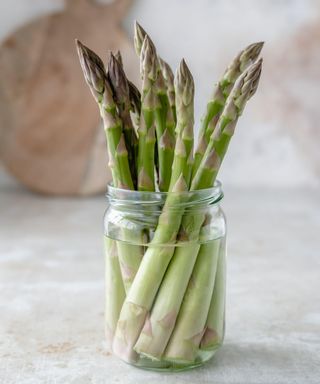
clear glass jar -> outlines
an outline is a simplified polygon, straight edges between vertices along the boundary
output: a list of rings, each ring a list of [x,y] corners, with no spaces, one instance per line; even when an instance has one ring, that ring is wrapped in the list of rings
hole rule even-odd
[[[125,361],[139,367],[147,369],[176,371],[195,367],[201,365],[212,357],[223,342],[225,323],[225,270],[226,222],[220,203],[223,196],[220,182],[216,182],[213,188],[196,191],[179,193],[141,192],[118,189],[109,185],[107,195],[109,203],[104,219],[105,250],[106,260],[106,303],[105,320],[107,337],[111,344],[113,353]]]

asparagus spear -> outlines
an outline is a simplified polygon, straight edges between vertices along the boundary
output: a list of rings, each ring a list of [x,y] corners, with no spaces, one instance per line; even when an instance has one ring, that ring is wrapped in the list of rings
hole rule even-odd
[[[176,122],[176,114],[175,101],[174,80],[174,76],[171,68],[168,63],[167,63],[158,56],[158,64],[160,68],[167,90],[167,94],[170,107],[172,113],[168,116],[174,120],[174,125]],[[134,43],[136,52],[139,57],[140,55],[142,46],[144,39],[147,34],[145,30],[141,26],[138,22],[135,22],[134,37]],[[171,122],[171,120],[168,121]]]
[[[263,46],[263,42],[257,42],[259,43],[254,43],[248,46],[235,57],[227,68],[219,82],[217,84],[214,90],[211,98],[207,105],[206,113],[202,120],[202,124],[200,129],[197,147],[195,151],[195,158],[193,168],[193,177],[197,171],[205,151],[211,135],[218,121],[221,112],[225,104],[225,101],[238,77],[258,58]]]
[[[139,129],[138,168],[138,190],[143,191],[154,191],[155,187],[154,174],[154,161],[155,133],[155,111],[158,106],[158,101],[156,95],[156,87],[155,83],[157,79],[158,72],[156,50],[150,38],[146,35],[142,45],[140,57],[140,69],[142,80],[142,99],[140,123]]]
[[[114,101],[112,91],[102,60],[92,51],[83,45],[80,41],[76,40],[77,48],[81,66],[84,74],[85,79],[98,105],[103,122],[107,140],[107,144],[109,156],[109,165],[111,169],[114,185],[117,187],[127,189],[134,189],[133,183],[130,170],[128,158],[128,152],[126,148],[121,121],[117,111],[116,105]]]
[[[107,144],[109,156],[109,163],[112,172],[113,184],[118,187],[123,188],[133,189],[133,183],[130,171],[127,152],[124,140],[121,121],[119,118],[108,81],[103,62],[95,53],[76,40],[76,44],[81,66],[84,74],[85,79],[99,107],[100,113],[103,120],[107,140]],[[124,290],[120,268],[114,241],[110,239],[106,239],[106,280],[107,284],[106,289],[107,294],[106,297],[106,331],[108,338],[112,338],[124,299]]]
[[[169,194],[164,206],[153,238],[142,260],[141,264],[122,308],[113,343],[113,352],[127,361],[134,361],[139,356],[133,349],[150,310],[168,265],[172,257],[175,248],[169,244],[174,245],[181,222],[183,212],[178,210],[179,204],[185,200],[186,196],[183,192],[188,190],[190,178],[190,161],[192,157],[193,143],[193,109],[194,87],[192,76],[184,60],[183,59],[177,72],[175,85],[177,106],[177,139],[174,158],[172,175],[169,190],[173,194]],[[162,247],[163,243],[169,246]],[[173,207],[177,208],[174,212]]]
[[[108,67],[108,77],[113,91],[114,99],[118,108],[119,114],[123,125],[123,129],[126,147],[128,152],[128,157],[129,165],[131,165],[131,176],[135,187],[137,183],[136,165],[137,159],[138,139],[131,120],[130,111],[131,107],[129,85],[126,76],[122,67],[122,60],[119,62],[111,52]]]
[[[125,298],[125,292],[118,258],[118,254],[116,241],[110,238],[105,237],[105,281],[106,287],[105,291],[109,293],[107,294],[105,300],[105,320],[106,336],[111,344],[116,327],[119,317],[121,308]]]
[[[164,355],[167,360],[178,362],[191,362],[195,360],[197,350],[203,334],[208,313],[213,289],[212,281],[214,281],[215,272],[217,260],[217,250],[212,251],[212,244],[205,244],[201,246],[191,280],[188,286],[178,317],[177,321]],[[262,60],[251,65],[237,80],[229,96],[224,109],[217,124],[217,127],[212,134],[205,154],[197,172],[192,181],[190,190],[208,188],[213,184],[223,158],[226,152],[231,138],[234,132],[236,123],[244,108],[246,103],[256,91],[260,77]],[[192,313],[196,313],[197,317],[196,322]]]
[[[156,94],[158,99],[158,103],[155,112],[156,131],[157,139],[158,172],[158,183],[160,191],[168,191],[171,175],[171,170],[174,154],[174,122],[171,116],[171,112],[164,78],[162,72],[159,71],[156,84]]]
[[[215,280],[213,294],[211,300],[208,316],[206,322],[205,331],[201,341],[200,347],[201,349],[210,350],[215,349],[222,343],[224,335],[225,321],[225,278],[226,272],[225,263],[226,243],[224,238],[221,243]]]
[[[175,122],[171,106],[173,96],[174,99],[173,82],[172,83],[173,77],[170,67],[158,57],[155,62],[157,69],[157,77],[154,85],[156,101],[155,104],[155,125],[157,140],[156,165],[158,176],[158,183],[160,191],[168,191],[171,175],[171,170],[174,154],[174,130]],[[135,27],[134,41],[135,45],[136,53],[141,56],[143,44],[146,37],[151,41],[145,30],[136,22]],[[167,91],[167,86],[171,89]]]
[[[131,174],[136,186],[136,167],[138,148],[138,140],[132,122],[130,114],[131,105],[130,100],[130,86],[127,80],[121,64],[122,58],[120,62],[116,60],[115,56],[111,53],[108,68],[108,75],[113,88],[115,101],[117,105],[121,119],[123,123],[125,141],[129,154],[128,159],[131,166]],[[129,290],[136,273],[139,267],[143,254],[143,250],[142,246],[130,244],[132,237],[131,228],[122,228],[122,241],[119,241],[117,245],[122,276],[126,293]],[[143,240],[143,233],[141,233],[141,244]]]

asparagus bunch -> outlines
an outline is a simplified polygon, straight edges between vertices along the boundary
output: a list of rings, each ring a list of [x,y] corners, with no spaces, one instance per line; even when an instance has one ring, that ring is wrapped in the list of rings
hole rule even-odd
[[[204,211],[195,208],[183,211],[188,199],[188,192],[212,187],[235,130],[235,126],[247,102],[255,93],[260,77],[262,61],[258,59],[263,43],[251,44],[235,57],[216,86],[208,105],[200,130],[198,147],[193,155],[194,95],[194,81],[186,63],[183,59],[174,77],[170,67],[157,53],[154,44],[144,29],[136,22],[134,40],[136,52],[140,59],[141,91],[125,77],[121,53],[111,54],[107,72],[101,59],[92,51],[77,41],[77,48],[85,79],[99,107],[106,134],[109,159],[114,187],[152,192],[158,189],[163,192],[169,192],[159,217],[157,227],[144,253],[143,248],[135,243],[130,228],[122,228],[122,241],[106,240],[106,249],[108,253],[106,273],[109,300],[106,307],[108,328],[113,337],[113,351],[125,360],[130,362],[138,360],[140,356],[177,363],[194,363],[199,350],[215,348],[222,340],[224,329],[224,239],[218,239],[213,243],[200,245],[200,240],[211,218]],[[175,246],[183,241],[187,246]],[[140,235],[143,243],[144,233]]]

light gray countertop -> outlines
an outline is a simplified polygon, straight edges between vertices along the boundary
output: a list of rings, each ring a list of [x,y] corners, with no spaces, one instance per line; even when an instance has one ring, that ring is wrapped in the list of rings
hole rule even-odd
[[[104,197],[82,198],[51,198],[38,196],[26,191],[6,177],[2,177],[0,199],[0,384],[40,384],[160,383],[244,383],[248,384],[291,383],[320,383],[320,190],[298,190],[226,189],[223,205],[229,222],[228,253],[227,331],[224,345],[211,362],[200,368],[183,373],[163,374],[140,370],[123,363],[111,355],[104,342],[104,264],[102,246],[102,217],[106,204]]]

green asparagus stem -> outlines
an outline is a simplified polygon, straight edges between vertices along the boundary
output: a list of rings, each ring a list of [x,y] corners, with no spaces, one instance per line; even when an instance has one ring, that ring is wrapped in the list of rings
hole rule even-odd
[[[99,107],[101,116],[103,120],[106,135],[109,158],[109,164],[112,172],[113,184],[117,187],[122,188],[133,189],[133,183],[130,171],[128,159],[128,153],[126,149],[122,128],[122,124],[117,112],[110,85],[109,85],[103,62],[95,53],[76,40],[76,44],[81,66],[84,74],[85,79]],[[107,283],[106,290],[106,329],[107,337],[111,340],[115,331],[121,307],[123,303],[125,294],[117,254],[118,254],[114,240],[106,239],[106,279]]]
[[[106,336],[111,344],[113,337],[119,317],[120,311],[125,298],[125,292],[122,279],[118,257],[117,245],[115,240],[105,237],[105,282],[106,286],[105,290],[108,294],[106,296],[105,310],[105,314]]]
[[[171,126],[174,128],[176,121],[175,93],[174,88],[174,76],[171,68],[168,63],[167,63],[158,56],[158,64],[162,73],[163,78],[167,89],[167,93],[169,104],[171,108],[171,112],[168,116],[168,122],[169,126],[169,130]],[[146,35],[147,35],[146,31],[138,24],[140,23],[135,22],[134,39],[134,43],[136,52],[138,56],[140,56],[142,45]],[[173,131],[169,131],[174,137]]]
[[[219,256],[213,293],[211,300],[210,306],[205,328],[205,331],[201,341],[200,348],[206,350],[213,350],[217,348],[222,343],[224,335],[225,321],[225,301],[226,269],[225,264],[226,262],[225,257],[226,249],[225,251],[226,243],[224,238],[221,242],[221,246],[219,252]]]
[[[113,89],[114,97],[123,124],[123,128],[126,146],[128,150],[128,159],[131,166],[131,174],[136,188],[137,174],[136,170],[138,149],[138,141],[135,130],[133,126],[130,114],[131,105],[130,98],[130,86],[122,67],[121,62],[120,63],[111,52],[108,68],[108,76]],[[144,253],[142,246],[130,244],[132,238],[130,229],[126,228],[122,228],[121,235],[122,236],[121,241],[117,242],[118,253],[123,281],[124,283],[125,291],[128,292],[139,266]],[[143,237],[143,233],[141,233],[141,240]]]
[[[174,137],[174,130],[175,122],[170,102],[174,98],[173,81],[173,76],[170,67],[159,58],[158,57],[156,62],[157,68],[157,78],[154,85],[156,101],[155,104],[155,125],[157,140],[157,151],[155,154],[156,165],[158,177],[158,184],[160,191],[168,191],[171,175],[171,170],[174,154],[174,148],[175,142]],[[151,41],[145,30],[136,22],[135,27],[134,41],[135,45],[136,53],[141,56],[143,44],[146,37]],[[164,65],[161,67],[161,62]],[[167,86],[169,86],[168,90],[167,93]]]
[[[229,95],[236,80],[258,57],[263,47],[263,42],[258,42],[248,46],[235,57],[230,64],[222,77],[215,87],[213,94],[207,105],[206,113],[202,120],[202,124],[200,129],[197,147],[195,151],[195,158],[193,168],[193,177],[197,171],[204,154],[211,135],[214,130],[220,114],[225,104],[226,99]]]
[[[156,83],[156,93],[158,100],[158,106],[155,111],[156,132],[157,138],[158,173],[158,183],[160,191],[164,192],[168,192],[171,176],[171,171],[174,155],[174,147],[175,143],[174,138],[174,123],[171,116],[171,112],[164,78],[161,71],[159,71]]]
[[[158,75],[156,50],[150,38],[146,35],[141,49],[140,60],[140,69],[142,80],[142,99],[140,123],[139,129],[138,168],[138,190],[143,191],[155,191],[154,168],[154,151],[156,139],[155,136],[155,111],[158,107],[159,103],[156,96],[156,87],[155,83]]]
[[[133,349],[149,312],[168,265],[175,249],[169,245],[174,245],[181,222],[183,212],[179,208],[179,204],[185,200],[185,196],[183,192],[187,191],[190,179],[190,158],[192,158],[193,142],[193,110],[194,86],[192,75],[183,60],[177,72],[176,81],[177,117],[178,123],[176,144],[172,175],[169,190],[171,192],[168,196],[159,219],[158,225],[153,238],[142,260],[141,264],[122,308],[113,343],[113,352],[128,362],[136,360],[138,356]],[[169,246],[162,247],[163,243]]]
[[[111,52],[108,67],[108,77],[113,91],[114,99],[118,108],[119,114],[123,125],[123,129],[126,147],[128,152],[128,160],[131,167],[131,175],[135,188],[137,184],[137,173],[136,169],[138,146],[138,139],[131,119],[130,112],[131,107],[129,85],[121,63],[115,57]]]
[[[175,326],[165,353],[165,358],[172,361],[191,362],[195,360],[197,350],[204,332],[210,304],[213,286],[206,285],[210,281],[214,281],[215,264],[217,261],[217,250],[212,252],[211,244],[205,244],[201,246],[192,277],[192,283],[188,285],[180,311],[177,322]],[[195,177],[192,181],[191,190],[208,188],[213,184],[231,138],[234,132],[235,125],[244,108],[246,103],[256,91],[260,77],[262,61],[260,60],[252,65],[238,78],[229,96],[224,109],[220,117],[216,128],[212,134],[210,140],[208,147]],[[197,314],[196,322],[192,314],[193,312]]]

